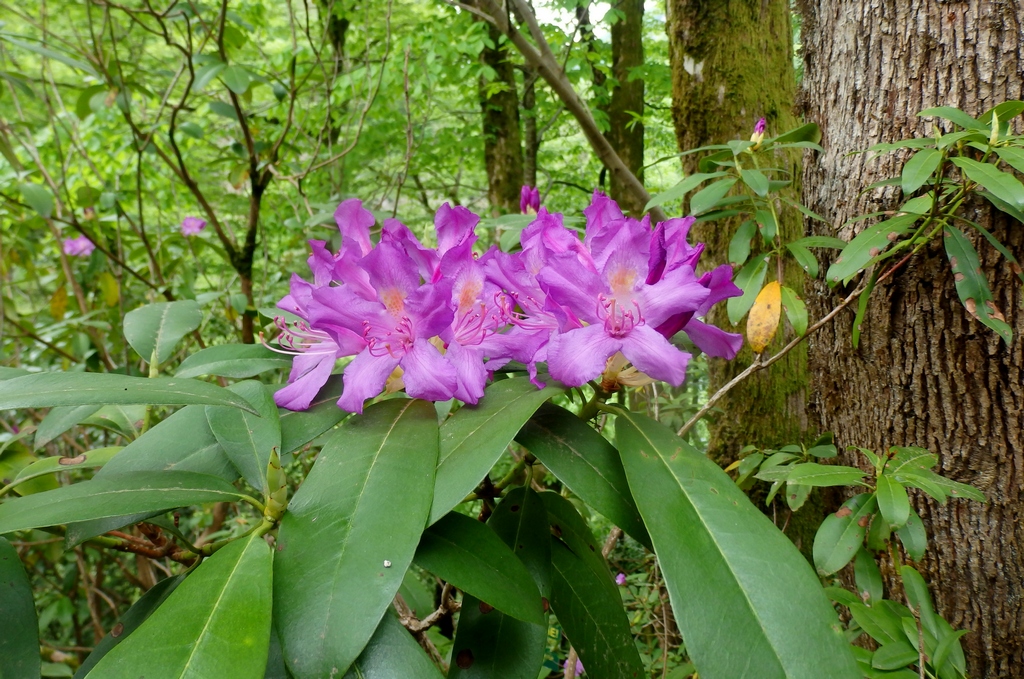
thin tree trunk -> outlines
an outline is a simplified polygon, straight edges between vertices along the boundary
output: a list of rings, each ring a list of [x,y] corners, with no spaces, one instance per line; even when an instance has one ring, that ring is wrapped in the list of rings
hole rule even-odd
[[[629,81],[630,70],[644,64],[644,50],[642,36],[644,0],[619,0],[614,8],[623,13],[622,17],[612,25],[611,32],[613,61],[612,75],[618,84],[612,91],[608,108],[609,128],[607,135],[611,144],[630,171],[642,182],[642,173],[644,150],[644,125],[638,118],[644,114],[644,81],[640,78]],[[616,176],[612,175],[610,185],[610,194],[624,209],[637,216],[641,215],[644,207]]]
[[[911,494],[932,539],[920,569],[931,586],[939,611],[954,627],[972,630],[962,641],[968,656],[969,675],[975,679],[1024,677],[1024,529],[1021,496],[1024,486],[1024,355],[1020,338],[1024,330],[1021,289],[1008,267],[986,243],[977,245],[997,302],[1014,328],[1014,342],[1007,347],[994,333],[972,319],[958,301],[950,268],[941,246],[929,248],[873,294],[858,350],[850,346],[850,321],[825,327],[809,346],[812,410],[824,427],[835,432],[840,449],[858,445],[881,452],[893,445],[921,446],[939,454],[942,474],[977,487],[989,497],[986,504],[956,500],[939,507],[915,490]],[[918,110],[937,105],[956,106],[975,116],[1003,100],[1021,98],[1024,85],[1024,11],[1018,2],[914,0],[822,0],[808,8],[804,26],[806,114],[823,128],[824,155],[809,158],[804,175],[805,203],[840,225],[850,216],[898,206],[898,188],[880,189],[859,195],[861,188],[876,180],[898,175],[906,154],[888,154],[876,160],[850,153],[873,144],[929,134],[933,123],[916,116]],[[982,203],[970,205],[967,216],[987,227],[1019,258],[1024,252],[1024,229]],[[837,298],[821,281],[810,313],[819,314]],[[847,239],[872,221],[845,228],[818,229]]]
[[[489,25],[489,38],[495,47],[485,47],[481,54],[482,63],[494,70],[495,76],[490,81],[480,80],[480,96],[483,119],[485,162],[488,179],[488,197],[493,210],[498,214],[519,212],[520,190],[524,182],[522,145],[519,123],[519,102],[516,92],[515,73],[507,45],[501,32],[494,25]]]

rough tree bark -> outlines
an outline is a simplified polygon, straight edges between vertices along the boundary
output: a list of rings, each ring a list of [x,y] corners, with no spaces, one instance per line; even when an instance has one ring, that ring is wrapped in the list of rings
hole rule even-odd
[[[621,0],[613,6],[623,15],[611,27],[612,54],[612,76],[619,83],[612,91],[608,108],[609,128],[607,135],[611,144],[630,171],[642,182],[642,171],[644,156],[644,125],[638,121],[631,125],[644,112],[644,81],[640,78],[629,81],[630,70],[644,64],[644,51],[642,37],[644,6],[643,0]],[[610,183],[610,195],[627,211],[637,216],[642,214],[644,205],[639,202],[617,176],[613,174]]]
[[[499,214],[519,212],[520,189],[524,181],[523,156],[519,120],[519,102],[516,91],[515,73],[507,43],[502,34],[495,26],[488,24],[489,38],[494,47],[485,47],[481,54],[482,62],[495,72],[494,78],[480,80],[480,95],[483,123],[485,164],[488,177],[488,199],[494,211]]]
[[[1021,501],[1024,490],[1024,359],[1021,342],[1024,325],[1021,289],[1008,267],[985,242],[977,246],[998,303],[1014,327],[1014,342],[1007,347],[994,333],[969,317],[958,301],[948,263],[940,244],[922,253],[873,295],[858,351],[850,346],[850,315],[809,340],[812,410],[825,429],[835,431],[838,446],[864,446],[880,452],[892,445],[919,445],[939,454],[942,474],[976,486],[989,497],[986,504],[954,500],[941,507],[911,492],[933,540],[920,568],[932,587],[938,610],[954,627],[972,630],[963,640],[971,678],[1024,678],[1024,527]],[[936,105],[956,106],[975,116],[1005,99],[1021,99],[1024,81],[1024,8],[1016,1],[867,0],[821,0],[805,8],[805,114],[822,126],[825,155],[809,159],[804,176],[805,203],[839,225],[853,215],[896,207],[899,197],[893,189],[857,193],[872,181],[898,175],[905,155],[891,154],[876,160],[850,153],[876,143],[929,134],[932,123],[915,116],[919,110]],[[966,215],[987,227],[1019,257],[1024,253],[1024,228],[983,204],[974,204]],[[837,297],[819,281],[812,317],[828,307]],[[852,230],[835,228],[830,233],[849,239]]]

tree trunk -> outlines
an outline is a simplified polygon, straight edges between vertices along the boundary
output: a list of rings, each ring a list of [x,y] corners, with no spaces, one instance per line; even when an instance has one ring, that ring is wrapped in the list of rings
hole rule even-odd
[[[978,248],[998,304],[1016,331],[1010,347],[968,315],[958,300],[949,264],[939,244],[923,252],[873,294],[857,351],[850,346],[851,315],[844,316],[810,340],[809,361],[813,413],[826,429],[834,431],[839,447],[862,446],[881,452],[893,445],[922,446],[940,455],[941,474],[977,486],[989,497],[986,504],[954,500],[941,507],[911,491],[932,540],[920,569],[930,584],[940,613],[955,627],[972,630],[963,640],[971,678],[1024,677],[1024,528],[1021,499],[1024,488],[1024,433],[1020,416],[1024,405],[1024,358],[1020,338],[1024,328],[1021,288],[1004,261],[984,242]],[[1014,2],[915,0],[822,0],[807,9],[804,26],[806,114],[823,128],[824,155],[809,158],[804,175],[805,204],[840,225],[851,216],[898,206],[898,189],[879,189],[858,195],[872,181],[898,175],[906,155],[888,154],[876,160],[850,153],[877,143],[930,134],[932,122],[915,116],[924,107],[952,105],[976,116],[1002,100],[1021,98],[1024,81],[1024,39],[1021,4]],[[990,229],[1019,258],[1024,252],[1024,230],[984,204],[973,204],[966,215]],[[837,300],[837,294],[818,281],[810,315],[818,316]],[[848,228],[819,229],[848,239],[873,219]]]
[[[769,136],[797,124],[791,110],[795,99],[796,85],[792,65],[789,9],[787,0],[729,0],[713,3],[696,0],[668,0],[668,25],[673,87],[673,118],[680,151],[750,136],[757,119],[766,117]],[[806,427],[804,413],[805,358],[798,349],[767,371],[759,373],[732,391],[723,401],[722,409],[730,415],[712,422],[710,456],[720,462],[732,461],[744,444],[777,445],[799,441]],[[696,226],[694,239],[707,243],[703,259],[710,268],[728,262],[728,244],[737,224],[712,223]],[[714,391],[748,366],[753,356],[746,347],[733,362],[714,359],[710,362],[710,391]],[[784,209],[781,228],[783,239],[794,239],[803,234],[800,217]],[[731,329],[723,305],[709,319],[720,327]],[[683,157],[684,172],[695,173],[698,154]],[[787,271],[787,284],[800,291],[801,272]],[[795,164],[791,159],[779,158],[780,162]],[[732,330],[743,332],[743,325]]]
[[[644,81],[640,78],[629,81],[630,70],[643,65],[644,57],[642,31],[644,0],[621,0],[613,7],[624,15],[612,25],[611,32],[613,65],[611,74],[618,83],[612,91],[608,108],[609,128],[607,135],[611,144],[625,164],[637,178],[643,181],[642,171],[644,156],[644,125],[637,117],[644,114]],[[610,195],[624,210],[637,216],[642,214],[644,205],[639,203],[613,174],[610,184]]]
[[[490,204],[497,214],[519,212],[520,191],[524,181],[522,147],[519,123],[519,103],[516,91],[515,74],[505,38],[495,26],[489,25],[489,37],[494,47],[485,47],[481,54],[482,63],[494,70],[495,76],[490,80],[480,80],[480,95],[483,120],[486,171],[488,176],[488,196]]]

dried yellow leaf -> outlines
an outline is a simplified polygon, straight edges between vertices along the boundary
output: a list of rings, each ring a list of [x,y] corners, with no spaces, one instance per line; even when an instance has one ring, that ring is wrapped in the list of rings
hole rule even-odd
[[[50,309],[51,317],[56,321],[63,319],[68,306],[68,297],[66,288],[62,285],[52,296],[50,302]]]
[[[781,299],[781,286],[776,280],[766,284],[757,297],[750,311],[747,323],[747,337],[748,343],[754,352],[760,354],[767,346],[775,335],[780,321],[782,308]]]
[[[109,308],[117,305],[120,297],[120,293],[117,280],[108,272],[102,272],[98,278],[98,286],[102,294],[104,302]]]

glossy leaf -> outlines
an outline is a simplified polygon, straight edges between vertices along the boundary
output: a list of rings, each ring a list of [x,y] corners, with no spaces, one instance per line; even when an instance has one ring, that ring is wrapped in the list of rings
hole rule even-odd
[[[819,528],[815,536],[812,550],[814,562],[819,574],[828,575],[839,570],[852,560],[863,543],[871,515],[878,508],[874,494],[861,493],[846,501],[837,512],[826,517]]]
[[[937,622],[938,617],[934,610],[926,582],[917,570],[910,566],[902,566],[900,572],[905,592],[910,605],[920,618],[922,626],[933,635],[938,637],[940,632]]]
[[[352,417],[344,426],[332,432],[308,476],[290,502],[280,528],[275,565],[274,618],[290,673],[298,679],[328,676],[335,669],[343,673],[361,653],[401,585],[420,538],[429,510],[438,446],[437,416],[431,403],[419,400],[391,399],[367,407],[363,415]]]
[[[0,617],[0,675],[5,679],[37,679],[40,675],[40,653],[36,610],[34,605],[31,584],[15,548],[6,540],[0,536],[0,609],[3,613]]]
[[[765,143],[771,142],[776,144],[789,143],[794,143],[807,141],[817,143],[821,141],[821,132],[819,126],[815,123],[807,123],[798,127],[783,133],[773,139],[769,139]]]
[[[342,377],[338,375],[331,377],[310,404],[306,411],[292,411],[285,409],[278,409],[281,429],[281,455],[296,451],[332,428],[350,415],[339,408],[336,403],[342,392]]]
[[[705,181],[721,177],[726,176],[727,172],[704,172],[692,174],[682,179],[679,183],[665,191],[654,196],[647,204],[644,209],[644,212],[648,211],[653,207],[659,206],[669,202],[682,199],[688,193]]]
[[[727,311],[730,322],[734,325],[738,323],[752,306],[762,286],[766,273],[768,256],[757,256],[746,263],[735,276],[734,282],[743,292],[743,296],[728,298],[727,303]]]
[[[1001,160],[1015,169],[1019,172],[1024,173],[1024,149],[1013,147],[1000,147],[995,149]]]
[[[554,492],[539,493],[548,512],[551,529],[552,607],[563,629],[590,675],[595,677],[638,678],[647,676],[637,652],[618,590],[600,552],[600,546],[591,533],[586,523],[569,501]]]
[[[747,677],[859,678],[853,658],[842,635],[836,616],[811,568],[789,540],[747,498],[718,466],[663,425],[640,414],[622,411],[615,419],[616,438],[628,479],[653,540],[687,650],[702,677],[732,679]],[[748,556],[755,552],[760,556],[752,561]]]
[[[807,236],[791,242],[805,248],[818,248],[843,249],[847,244],[847,242],[837,238],[826,236]]]
[[[978,255],[973,246],[963,233],[954,226],[948,225],[943,228],[943,240],[954,276],[955,284],[958,296],[969,313],[982,323],[994,330],[1008,345],[1012,340],[1012,329],[1006,322],[1001,311],[995,305],[994,298],[984,274]]]
[[[562,387],[550,381],[546,388],[540,391],[525,377],[517,377],[499,381],[486,388],[484,396],[476,406],[464,405],[440,427],[440,450],[436,472],[434,494],[428,525],[437,521],[465,498],[478,484],[496,462],[517,433],[544,401],[562,391]]]
[[[883,597],[883,582],[880,570],[873,555],[867,550],[862,547],[857,553],[854,562],[854,570],[855,582],[862,600],[871,603],[879,602]]]
[[[786,478],[791,482],[820,487],[854,485],[864,485],[860,482],[864,476],[864,472],[856,468],[838,465],[823,465],[816,463],[801,463],[794,466]]]
[[[468,594],[464,595],[453,647],[449,679],[536,679],[543,663],[547,636],[547,626],[517,620]],[[531,574],[542,596],[549,599],[551,586],[551,543],[547,512],[539,495],[530,488],[518,487],[509,491],[494,510],[487,524],[513,551]]]
[[[120,404],[185,405],[195,404],[231,406],[254,412],[253,407],[244,399],[221,387],[196,380],[173,378],[145,378],[109,373],[46,372],[0,381],[0,409],[32,408],[64,406]]]
[[[82,421],[81,425],[101,428],[123,437],[128,440],[134,440],[139,436],[145,419],[145,406],[139,405],[106,405]]]
[[[574,414],[552,403],[544,403],[516,436],[516,440],[537,457],[541,463],[576,495],[645,546],[651,547],[650,539],[631,494],[618,452],[604,437]]]
[[[689,214],[694,215],[698,215],[715,207],[719,202],[729,191],[736,182],[737,178],[726,178],[715,181],[693,195],[690,200],[690,209]]]
[[[817,258],[807,249],[800,245],[793,243],[788,243],[785,245],[802,269],[812,278],[816,278],[818,274],[819,270]]]
[[[344,676],[344,679],[435,679],[442,679],[441,674],[419,645],[393,614],[386,613],[361,654],[350,669]]]
[[[254,534],[223,547],[206,560],[174,590],[160,606],[129,636],[104,656],[88,676],[94,679],[136,679],[141,676],[157,676],[172,679],[191,677],[231,677],[235,679],[262,679],[266,667],[270,641],[273,551],[260,535]]]
[[[880,513],[887,522],[892,530],[898,529],[905,525],[909,518],[910,508],[909,500],[905,487],[889,475],[882,475],[876,479],[876,496]]]
[[[908,214],[894,217],[869,227],[854,237],[827,271],[826,279],[830,284],[846,282],[867,266],[872,260],[889,247],[889,245],[907,232],[918,219],[918,215]]]
[[[112,649],[123,641],[143,623],[167,598],[184,579],[186,575],[182,574],[164,579],[158,582],[141,596],[118,620],[114,626],[96,646],[75,673],[75,679],[84,679],[96,664]]]
[[[919,652],[905,640],[900,640],[881,646],[874,654],[872,658],[872,666],[878,669],[887,670],[894,670],[904,667],[909,664],[916,663],[919,659]]]
[[[96,476],[100,478],[125,472],[170,470],[194,472],[216,476],[230,483],[238,478],[238,473],[210,429],[204,408],[200,406],[187,406],[169,416],[123,449],[121,453],[107,463]]]
[[[939,117],[950,121],[965,129],[984,129],[986,125],[976,120],[961,110],[952,107],[942,106],[930,108],[923,110],[917,114],[920,117]]]
[[[908,197],[927,182],[938,167],[942,157],[942,153],[934,149],[922,149],[913,155],[904,165],[901,177],[901,187],[904,195]]]
[[[781,292],[781,298],[782,306],[790,323],[797,335],[803,336],[806,333],[808,324],[808,316],[805,303],[801,297],[791,288],[783,286]]]
[[[767,177],[759,171],[755,169],[741,169],[740,172],[743,182],[757,195],[762,197],[767,196],[769,189],[769,185]]]
[[[241,495],[233,486],[216,477],[190,472],[132,472],[98,478],[49,491],[10,500],[0,505],[0,534],[79,521],[110,517],[142,512],[154,512],[208,502],[227,501],[238,501]]]
[[[33,446],[37,449],[42,447],[96,412],[103,406],[96,405],[85,405],[83,406],[69,406],[52,408],[38,425]]]
[[[250,74],[243,66],[237,65],[230,65],[219,74],[225,85],[233,92],[238,95],[242,95],[248,90],[252,79]]]
[[[984,163],[960,156],[949,159],[960,168],[969,179],[978,184],[1002,200],[1014,206],[1018,209],[1024,210],[1024,185],[1010,174],[1002,171],[990,163]]]
[[[414,558],[416,564],[447,582],[511,616],[527,622],[542,623],[543,615],[539,592],[529,571],[514,555],[509,547],[487,526],[467,516],[452,512],[434,524],[424,532]]]
[[[176,301],[150,304],[130,311],[124,317],[124,332],[125,338],[143,359],[149,363],[155,350],[157,364],[165,363],[172,355],[179,341],[187,334],[198,328],[202,321],[203,315],[199,304],[193,300],[180,300]]]
[[[908,556],[914,561],[919,561],[922,559],[927,547],[927,535],[923,523],[915,510],[911,506],[907,523],[896,531],[902,545]]]
[[[750,253],[752,239],[757,232],[757,224],[752,220],[745,220],[738,228],[730,241],[728,254],[729,262],[735,265],[741,265],[746,261]]]
[[[42,458],[23,468],[19,471],[12,483],[20,483],[24,481],[60,471],[66,471],[102,467],[124,448],[118,446],[91,449],[75,457],[50,456]]]
[[[992,119],[994,113],[998,118],[998,120],[1005,123],[1018,116],[1024,111],[1024,101],[1018,100],[1008,100],[998,104],[976,118],[978,122],[990,128]]]
[[[268,490],[266,479],[267,468],[272,449],[281,449],[281,427],[278,418],[278,409],[271,395],[259,381],[244,381],[232,385],[229,389],[244,398],[259,411],[256,415],[233,408],[206,407],[206,415],[210,428],[219,444],[241,475],[253,487],[266,494]]]
[[[187,378],[209,375],[228,377],[237,379],[250,377],[274,369],[290,369],[292,362],[292,357],[277,353],[259,344],[228,344],[208,347],[187,357],[179,366],[175,373],[176,377]]]
[[[890,449],[896,453],[887,463],[885,469],[886,473],[895,476],[905,472],[931,468],[938,464],[938,456],[925,449],[917,447],[894,447]]]

